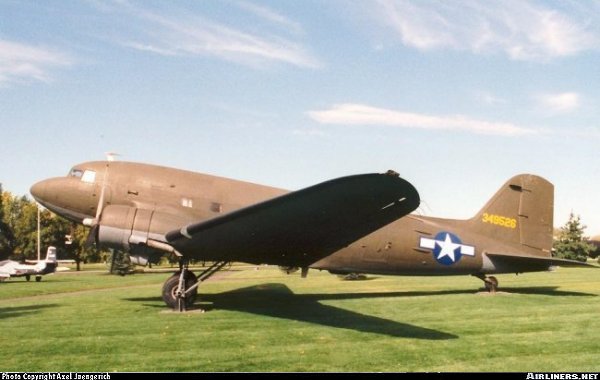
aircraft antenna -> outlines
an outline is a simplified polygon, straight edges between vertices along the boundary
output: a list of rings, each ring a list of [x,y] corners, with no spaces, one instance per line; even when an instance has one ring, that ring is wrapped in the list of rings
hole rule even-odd
[[[116,157],[121,156],[121,154],[114,152],[105,152],[106,157],[107,161],[111,162],[116,160]]]

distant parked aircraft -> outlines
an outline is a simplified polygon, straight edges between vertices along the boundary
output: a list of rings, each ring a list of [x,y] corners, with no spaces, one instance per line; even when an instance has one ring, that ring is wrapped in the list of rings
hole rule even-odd
[[[56,252],[56,248],[51,246],[47,249],[46,259],[38,262],[21,262],[10,260],[0,261],[0,281],[4,281],[11,277],[25,277],[27,281],[30,281],[31,276],[35,276],[37,282],[41,281],[43,275],[55,272],[57,267]]]

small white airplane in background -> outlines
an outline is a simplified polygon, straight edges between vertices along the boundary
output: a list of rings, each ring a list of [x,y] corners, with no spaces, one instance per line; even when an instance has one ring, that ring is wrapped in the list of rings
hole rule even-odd
[[[28,282],[33,275],[37,282],[41,281],[43,275],[56,272],[58,263],[56,253],[56,247],[50,246],[47,251],[46,259],[38,262],[27,262],[21,263],[17,261],[10,260],[0,261],[0,281],[4,281],[12,277],[25,277]]]

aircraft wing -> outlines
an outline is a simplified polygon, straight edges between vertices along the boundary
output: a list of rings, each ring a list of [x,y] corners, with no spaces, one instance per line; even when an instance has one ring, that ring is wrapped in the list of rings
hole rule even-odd
[[[493,261],[499,261],[506,264],[525,265],[529,264],[534,265],[560,266],[563,267],[596,267],[596,266],[579,261],[552,257],[543,257],[532,255],[525,255],[521,254],[517,255],[512,254],[494,253],[486,252],[486,255]]]
[[[366,174],[339,178],[262,202],[207,221],[191,224],[167,234],[166,239],[173,247],[186,256],[209,261],[236,261],[295,266],[307,266],[372,232],[411,212],[419,206],[420,199],[415,187],[390,170],[387,174]]]

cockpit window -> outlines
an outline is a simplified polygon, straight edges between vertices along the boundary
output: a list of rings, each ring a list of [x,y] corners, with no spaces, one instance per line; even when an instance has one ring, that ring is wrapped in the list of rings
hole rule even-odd
[[[85,182],[89,183],[93,183],[95,182],[96,172],[91,170],[85,170],[81,178],[82,181]]]
[[[81,178],[83,175],[83,170],[74,168],[69,172],[69,177]]]
[[[94,183],[95,181],[96,176],[96,172],[92,170],[85,170],[76,168],[72,168],[67,176],[81,179],[82,182],[90,183]]]

